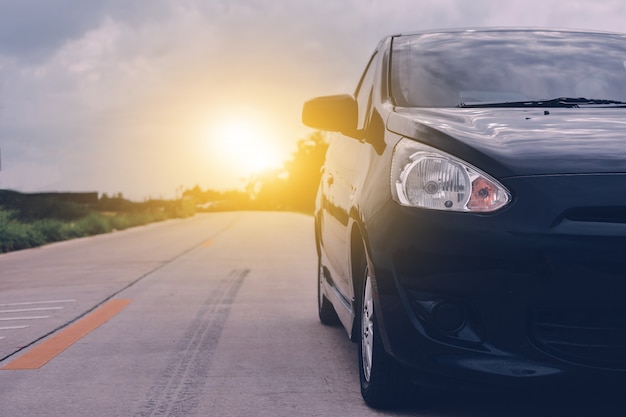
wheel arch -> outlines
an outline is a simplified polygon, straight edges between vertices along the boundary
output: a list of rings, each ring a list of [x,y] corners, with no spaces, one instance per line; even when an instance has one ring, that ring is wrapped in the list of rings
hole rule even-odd
[[[365,262],[367,262],[367,252],[366,242],[360,224],[355,221],[352,226],[351,231],[350,247],[351,275],[351,281],[354,297],[354,303],[353,307],[354,315],[354,319],[350,339],[355,342],[359,341],[360,323],[360,313],[361,293],[363,289],[364,282],[364,278],[361,271]]]
[[[361,223],[354,221],[351,230],[351,239],[350,250],[351,264],[350,268],[351,276],[351,281],[354,297],[353,309],[354,317],[350,339],[354,342],[358,342],[360,337],[361,317],[361,296],[363,289],[365,278],[362,271],[366,263],[369,263],[369,276],[371,277],[374,294],[375,309],[379,309],[380,305],[380,301],[378,297],[378,284],[376,274],[376,270],[372,262],[372,256],[366,233]],[[380,330],[385,350],[389,351],[389,343],[385,327],[381,323]],[[380,312],[376,315],[378,321],[382,321],[382,316]]]

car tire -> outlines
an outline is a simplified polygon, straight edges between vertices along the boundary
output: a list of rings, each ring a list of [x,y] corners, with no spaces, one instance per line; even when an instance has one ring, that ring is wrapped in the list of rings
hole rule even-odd
[[[392,408],[403,404],[408,400],[410,392],[410,381],[405,370],[385,351],[382,341],[375,313],[372,280],[368,267],[364,266],[363,271],[364,276],[360,309],[359,360],[359,367],[361,394],[367,405],[373,408]]]
[[[318,303],[318,313],[320,321],[325,325],[332,326],[339,324],[339,320],[335,310],[331,302],[327,298],[324,294],[323,289],[324,280],[325,280],[323,273],[323,267],[320,261],[318,259],[318,276],[317,281]]]

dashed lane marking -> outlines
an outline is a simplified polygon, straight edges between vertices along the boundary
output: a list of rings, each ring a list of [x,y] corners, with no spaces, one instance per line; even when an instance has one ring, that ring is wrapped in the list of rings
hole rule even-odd
[[[0,314],[17,313],[27,312],[38,311],[63,310],[63,307],[38,307],[36,308],[15,309],[5,310],[0,310]]]
[[[72,303],[77,301],[74,299],[68,299],[66,300],[52,300],[34,301],[24,302],[6,303],[0,304],[0,307],[10,307],[23,306],[34,305],[49,304]]]
[[[25,320],[29,320],[46,319],[51,317],[49,316],[31,316],[29,317],[16,317],[4,318],[0,318],[0,321],[6,321]]]
[[[75,299],[63,299],[59,300],[50,300],[28,301],[5,303],[0,304],[0,324],[3,322],[7,322],[29,320],[37,320],[48,319],[52,316],[48,315],[42,316],[43,315],[33,316],[21,315],[17,317],[6,316],[12,314],[60,311],[64,309],[63,304],[72,303],[76,301]],[[25,329],[29,327],[25,325],[23,326],[0,326],[0,331],[19,329]],[[1,335],[2,339],[6,339],[6,335]]]
[[[40,368],[83,337],[103,324],[123,310],[127,306],[131,303],[131,300],[110,300],[89,314],[54,335],[16,359],[3,366],[0,370],[31,370]]]

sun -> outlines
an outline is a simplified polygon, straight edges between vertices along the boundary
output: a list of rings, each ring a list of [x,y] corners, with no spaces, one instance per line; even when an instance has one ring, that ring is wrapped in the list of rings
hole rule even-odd
[[[268,130],[261,122],[248,118],[238,118],[236,119],[226,119],[215,125],[209,131],[209,139],[216,154],[214,156],[220,159],[220,164],[226,164],[244,178],[272,168],[278,168],[281,164],[275,144]]]

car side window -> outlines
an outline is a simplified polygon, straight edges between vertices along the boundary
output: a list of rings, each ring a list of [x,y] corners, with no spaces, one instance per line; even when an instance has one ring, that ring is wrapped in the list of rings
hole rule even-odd
[[[355,95],[358,107],[358,122],[357,129],[361,130],[366,128],[370,113],[370,109],[372,101],[373,85],[375,74],[376,65],[374,64],[376,61],[377,52],[376,51],[370,60],[366,69],[357,88]]]

